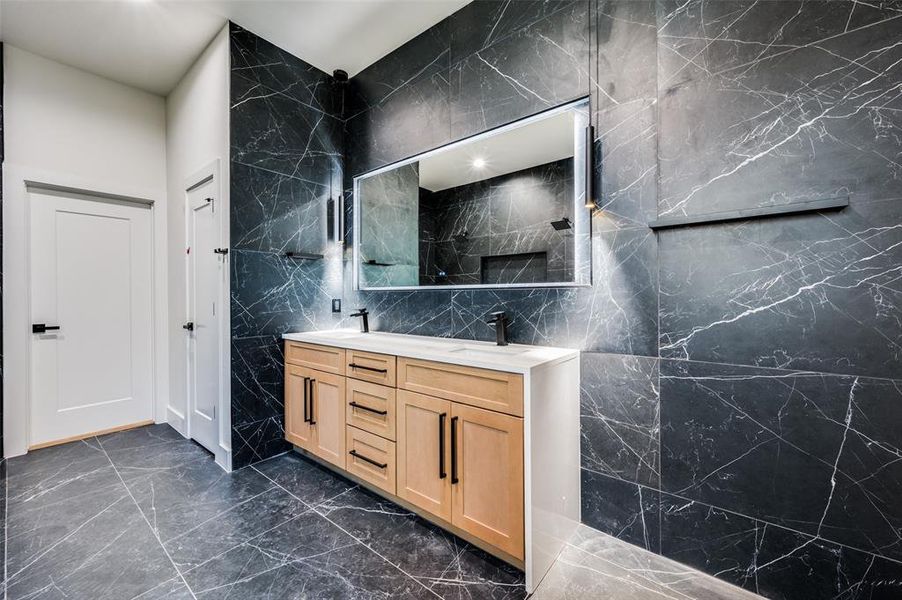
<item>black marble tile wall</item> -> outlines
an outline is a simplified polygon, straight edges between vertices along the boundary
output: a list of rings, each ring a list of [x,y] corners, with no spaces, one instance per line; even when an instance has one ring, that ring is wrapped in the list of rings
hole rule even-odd
[[[230,31],[231,69],[231,181],[230,186],[232,375],[231,380],[232,462],[235,468],[270,457],[289,448],[284,440],[284,420],[281,333],[287,332],[331,327],[330,298],[341,296],[341,250],[327,242],[327,202],[340,194],[343,165],[341,99],[330,76],[234,24]],[[303,252],[324,255],[322,260],[299,260],[286,257],[285,252]]]
[[[902,474],[897,467],[902,453],[902,171],[902,3],[813,0],[541,0],[520,2],[477,0],[351,79],[346,109],[346,191],[358,174],[581,96],[591,96],[597,138],[599,209],[593,217],[593,286],[585,288],[400,292],[363,292],[352,290],[350,254],[345,251],[345,300],[371,308],[378,329],[489,340],[493,331],[482,322],[489,311],[506,310],[515,318],[511,334],[515,342],[581,348],[583,522],[775,599],[902,597]],[[652,233],[645,224],[659,216],[753,208],[840,196],[851,198],[847,210]]]
[[[775,599],[894,598],[902,594],[902,269],[902,3],[813,0],[476,0],[355,76],[340,95],[329,77],[239,28],[233,28],[232,201],[233,444],[236,465],[254,461],[283,449],[279,335],[286,330],[351,325],[329,314],[328,298],[341,296],[347,308],[368,307],[374,330],[491,340],[486,314],[501,309],[512,315],[514,342],[581,348],[583,521],[587,524]],[[351,261],[353,176],[582,96],[590,96],[596,133],[598,205],[593,221],[591,287],[373,292],[353,290]],[[840,196],[851,199],[843,211],[652,232],[645,224],[658,216],[753,208]],[[346,243],[343,251],[326,243],[325,201],[345,188]],[[285,249],[324,253],[323,261],[299,262],[283,258]],[[438,235],[428,256],[440,255]]]

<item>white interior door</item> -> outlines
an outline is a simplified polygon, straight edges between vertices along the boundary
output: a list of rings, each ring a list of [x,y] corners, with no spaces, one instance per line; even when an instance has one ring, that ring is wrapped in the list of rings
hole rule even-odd
[[[214,252],[219,242],[219,213],[215,196],[216,180],[212,178],[189,190],[187,199],[188,215],[188,343],[189,427],[191,437],[212,452],[216,452],[218,437],[218,422],[217,407],[220,396],[220,368],[221,346],[218,308],[225,256]]]
[[[150,206],[78,195],[35,191],[30,194],[31,305],[32,321],[31,407],[30,446],[35,446],[146,421],[153,420],[153,382],[152,223]],[[41,326],[60,328],[41,332]]]

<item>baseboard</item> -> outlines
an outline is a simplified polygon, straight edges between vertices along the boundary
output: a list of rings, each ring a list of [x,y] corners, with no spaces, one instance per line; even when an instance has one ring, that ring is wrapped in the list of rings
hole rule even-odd
[[[175,409],[170,406],[167,409],[167,422],[183,436],[188,437],[186,417]]]

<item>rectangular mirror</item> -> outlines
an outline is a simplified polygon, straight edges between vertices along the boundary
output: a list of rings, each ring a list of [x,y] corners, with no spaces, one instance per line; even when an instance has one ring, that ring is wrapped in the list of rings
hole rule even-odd
[[[354,234],[355,288],[367,290],[443,288],[574,286],[591,284],[591,214],[585,206],[587,153],[586,132],[589,122],[589,100],[580,100],[359,176],[354,181]]]

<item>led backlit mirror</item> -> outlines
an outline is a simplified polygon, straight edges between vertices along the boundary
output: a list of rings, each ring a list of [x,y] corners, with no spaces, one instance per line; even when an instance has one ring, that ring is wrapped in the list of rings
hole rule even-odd
[[[589,123],[589,101],[581,100],[371,172],[355,178],[354,210],[355,228],[355,282],[357,289],[399,289],[457,287],[521,287],[589,285],[591,277],[590,213],[585,207],[586,181],[586,128]]]

